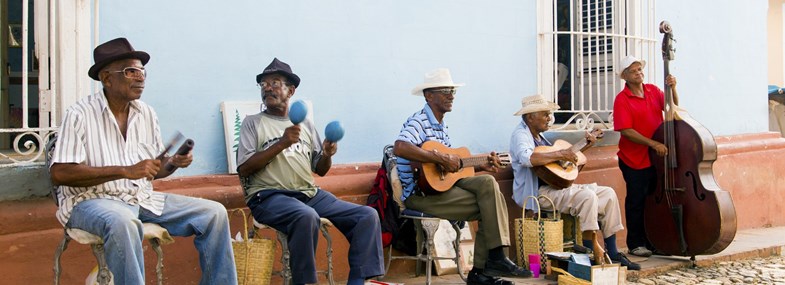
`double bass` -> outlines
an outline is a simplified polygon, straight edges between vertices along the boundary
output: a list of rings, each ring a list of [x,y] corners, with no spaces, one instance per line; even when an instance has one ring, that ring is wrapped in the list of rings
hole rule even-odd
[[[737,223],[734,205],[730,193],[719,188],[713,175],[712,166],[717,156],[717,146],[710,132],[675,104],[671,87],[666,85],[665,92],[664,120],[651,139],[667,145],[668,150],[667,155],[661,158],[650,148],[649,156],[657,174],[657,188],[647,196],[644,212],[644,225],[648,239],[657,250],[675,256],[690,256],[693,261],[696,255],[712,254],[720,252],[728,246],[735,236]],[[662,45],[665,79],[669,74],[669,61],[674,60],[673,38],[671,28],[668,22],[664,21],[660,25],[660,32],[664,34]]]

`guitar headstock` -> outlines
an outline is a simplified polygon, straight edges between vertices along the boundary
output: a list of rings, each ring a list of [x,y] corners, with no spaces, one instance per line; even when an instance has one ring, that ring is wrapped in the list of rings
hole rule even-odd
[[[596,137],[598,139],[602,139],[604,135],[604,131],[600,129],[595,129],[590,132],[592,136]]]
[[[506,167],[510,165],[511,163],[511,159],[509,153],[497,153],[497,157],[499,158],[500,166],[502,167]]]

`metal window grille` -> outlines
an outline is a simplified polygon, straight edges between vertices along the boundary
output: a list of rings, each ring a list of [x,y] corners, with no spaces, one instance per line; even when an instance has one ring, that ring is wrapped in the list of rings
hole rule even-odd
[[[658,52],[655,38],[657,31],[654,16],[654,0],[627,1],[621,0],[540,0],[538,4],[538,62],[539,92],[557,102],[561,108],[554,113],[556,126],[553,130],[585,130],[597,127],[604,129],[612,129],[612,113],[614,97],[624,88],[624,83],[619,77],[618,62],[629,54],[647,61],[645,73],[650,81],[655,71],[654,57]]]
[[[0,151],[0,168],[39,164],[43,164],[43,155],[44,149],[50,137],[56,130],[56,123],[53,118],[57,118],[55,94],[56,79],[51,71],[57,67],[57,59],[55,34],[48,32],[55,29],[55,9],[57,5],[55,0],[36,0],[32,1],[22,0],[12,4],[22,5],[21,23],[14,25],[15,30],[9,30],[11,46],[21,48],[21,70],[9,72],[10,77],[21,82],[21,92],[14,94],[10,91],[4,92],[3,95],[20,97],[21,108],[10,108],[6,106],[2,106],[7,112],[3,119],[7,122],[0,126],[0,139],[7,140],[4,147]],[[28,97],[30,88],[37,85],[31,85],[31,78],[33,83],[37,80],[38,106],[31,106],[31,101]],[[30,9],[33,9],[33,21],[29,19]],[[38,117],[38,122],[29,120]]]

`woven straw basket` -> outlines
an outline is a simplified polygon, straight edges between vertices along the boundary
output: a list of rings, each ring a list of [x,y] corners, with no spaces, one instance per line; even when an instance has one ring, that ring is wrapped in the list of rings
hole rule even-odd
[[[554,209],[554,214],[552,219],[543,218],[541,212],[541,208],[537,197],[532,196],[528,196],[524,202],[522,218],[515,219],[515,235],[517,247],[518,265],[525,264],[525,268],[529,268],[528,255],[533,254],[540,255],[540,265],[547,265],[545,254],[547,252],[559,252],[563,251],[563,223],[557,210]],[[537,219],[525,217],[526,203],[532,199],[537,207]],[[541,194],[538,198],[543,198],[549,200],[551,205],[555,205],[551,199]],[[546,266],[541,266],[541,272],[546,272]]]
[[[269,285],[273,266],[275,250],[275,242],[270,239],[249,239],[248,234],[248,220],[251,214],[246,214],[244,209],[238,209],[233,212],[242,215],[244,223],[243,232],[243,241],[232,241],[232,246],[234,254],[238,278],[239,285]]]

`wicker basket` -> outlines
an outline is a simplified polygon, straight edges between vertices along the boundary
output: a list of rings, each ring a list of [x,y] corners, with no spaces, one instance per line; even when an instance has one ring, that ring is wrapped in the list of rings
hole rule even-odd
[[[248,219],[251,218],[243,209],[238,209],[233,212],[242,215],[244,223],[243,232],[244,236],[242,241],[232,241],[232,246],[234,254],[239,285],[269,285],[273,266],[275,250],[275,242],[270,239],[259,238],[255,239],[249,239],[248,234]]]
[[[532,254],[536,254],[540,255],[541,265],[547,265],[545,254],[547,252],[561,252],[563,249],[563,223],[557,210],[554,210],[554,214],[552,219],[544,218],[541,214],[540,205],[537,197],[532,196],[528,196],[524,202],[522,218],[515,219],[515,234],[517,249],[518,265],[525,264],[525,268],[529,268],[527,255]],[[525,217],[526,203],[532,199],[537,206],[537,219]],[[551,205],[555,205],[551,199],[541,194],[538,198],[544,198],[551,202]],[[546,272],[546,266],[541,266],[541,272]]]

